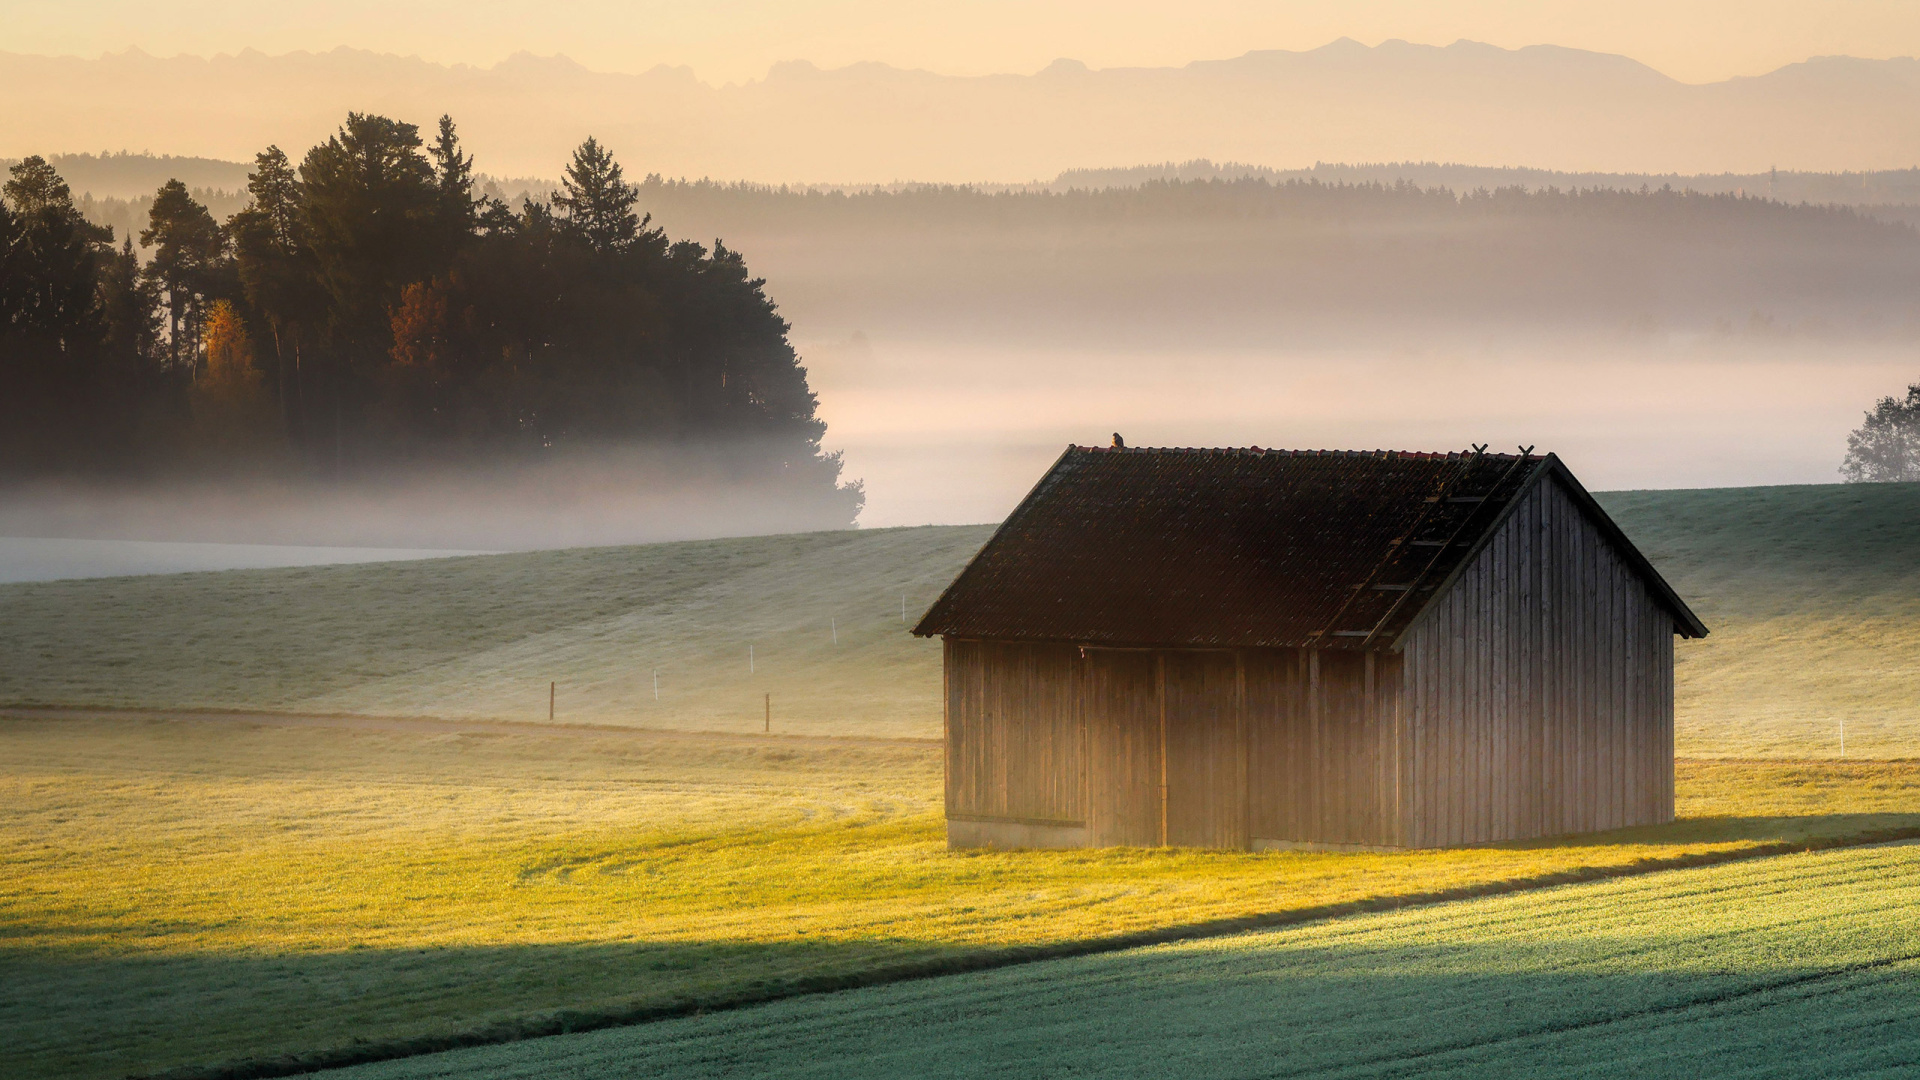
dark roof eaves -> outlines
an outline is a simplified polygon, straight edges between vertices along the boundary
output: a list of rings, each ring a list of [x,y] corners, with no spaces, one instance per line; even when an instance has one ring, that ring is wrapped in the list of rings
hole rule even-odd
[[[955,593],[973,570],[975,566],[1009,528],[1020,520],[1029,510],[1041,492],[1057,478],[1072,455],[1083,448],[1070,444],[1016,506],[996,528],[994,532],[923,614],[910,631],[910,635],[922,637],[943,636],[947,631],[929,629],[928,624],[942,609],[951,595]]]

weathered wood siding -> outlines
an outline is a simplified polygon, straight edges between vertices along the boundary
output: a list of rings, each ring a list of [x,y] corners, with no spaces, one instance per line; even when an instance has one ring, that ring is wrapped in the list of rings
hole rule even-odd
[[[1053,826],[1084,826],[1085,819],[1084,735],[1078,703],[1081,659],[1072,646],[1019,644],[950,640],[945,643],[946,695],[946,807],[948,816]]]
[[[947,810],[954,843],[1243,847],[1279,844],[1389,846],[1397,843],[1398,657],[1308,653],[1303,650],[1116,650],[951,640],[947,642]],[[1085,829],[1083,838],[1059,832],[1035,833],[1035,827]]]
[[[1433,847],[1518,839],[1662,822],[1672,820],[1673,620],[1556,482],[1531,487],[1487,545],[1403,638],[1406,726],[1400,782],[1404,794],[1399,829],[1406,846]]]
[[[1094,846],[1148,846],[1160,843],[1162,756],[1160,750],[1160,669],[1154,653],[1090,650],[1081,662],[1088,748],[1089,842]]]
[[[1177,846],[1244,848],[1247,843],[1244,777],[1245,735],[1239,664],[1236,654],[1225,652],[1157,652],[1161,675],[1167,769],[1164,843]]]
[[[1538,837],[1669,821],[1673,815],[1673,620],[1556,482],[1531,487],[1488,543],[1406,635],[1398,652],[1282,649],[1133,650],[946,640],[947,802],[950,841],[957,845],[1042,846],[1110,845],[1436,847]]]
[[[1399,656],[1304,650],[1252,650],[1246,656],[1250,774],[1250,835],[1255,845],[1398,846],[1398,767],[1400,740],[1398,701]]]

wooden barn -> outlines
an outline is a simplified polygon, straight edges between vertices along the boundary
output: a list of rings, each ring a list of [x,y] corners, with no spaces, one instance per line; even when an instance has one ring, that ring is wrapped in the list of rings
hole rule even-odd
[[[1673,818],[1673,636],[1704,637],[1707,629],[1554,455],[1070,447],[913,629],[944,640],[947,836],[952,847],[1199,846],[1233,848],[1402,849],[1485,843],[1665,822]]]

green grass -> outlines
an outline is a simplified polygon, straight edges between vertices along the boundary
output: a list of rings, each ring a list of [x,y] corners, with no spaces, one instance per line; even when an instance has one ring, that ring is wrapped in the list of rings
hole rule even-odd
[[[1844,722],[1848,755],[1869,758],[1920,757],[1920,484],[1865,484],[1607,493],[1600,500],[1709,625],[1713,634],[1699,642],[1681,642],[1677,651],[1676,689],[1677,747],[1681,755],[1839,756],[1840,725]]]
[[[441,1037],[568,1012],[615,1013],[735,1000],[823,979],[862,981],[890,969],[964,966],[1020,949],[1055,949],[1115,935],[1426,894],[1895,829],[1920,829],[1920,763],[1685,762],[1679,775],[1682,823],[1558,842],[1400,855],[1125,849],[1077,852],[949,852],[942,842],[939,747],[911,742],[521,727],[449,731],[402,722],[373,726],[72,718],[0,721],[0,1076],[103,1078],[193,1064]]]
[[[356,714],[376,720],[329,722],[151,721],[85,710],[0,722],[0,1075],[82,1078],[542,1025],[561,1013],[618,1014],[742,1000],[824,980],[853,982],[1204,922],[1313,912],[1509,883],[1920,827],[1920,761],[1833,761],[1842,716],[1854,756],[1920,756],[1909,703],[1920,698],[1920,486],[1618,493],[1603,498],[1715,630],[1706,642],[1682,643],[1678,703],[1682,755],[1770,755],[1774,759],[1682,761],[1677,825],[1558,842],[1400,855],[1121,850],[1035,853],[948,852],[941,841],[939,746],[891,737],[938,734],[939,648],[902,632],[900,594],[917,613],[987,536],[986,528],[879,530],[357,566],[0,586],[0,702]],[[377,717],[545,720],[548,681],[559,682],[558,719],[645,730],[420,724]],[[1524,970],[1512,981],[1518,1010],[1550,979]],[[775,737],[757,737],[765,692],[773,693]],[[1436,1001],[1477,990],[1448,973]]]
[[[560,721],[726,731],[759,730],[770,692],[776,731],[931,737],[939,734],[939,647],[902,633],[901,595],[915,618],[992,531],[978,526],[856,531],[368,565],[0,585],[0,703],[250,709],[544,721],[553,681]],[[1678,646],[1677,743],[1681,755],[1836,757],[1843,721],[1851,756],[1920,758],[1920,484],[1825,486],[1604,493],[1603,502],[1714,630],[1710,638]]]
[[[1920,1052],[1920,847],[1904,845],[1765,860],[1333,920],[1291,928],[796,999],[734,1012],[383,1063],[324,1074],[344,1080],[683,1077],[1472,1077],[1912,1076]]]
[[[770,692],[776,731],[931,736],[939,731],[939,646],[905,634],[900,601],[915,619],[990,534],[986,526],[855,531],[347,566],[186,574],[0,585],[0,703],[242,709],[546,720],[552,681],[559,721],[758,732]]]

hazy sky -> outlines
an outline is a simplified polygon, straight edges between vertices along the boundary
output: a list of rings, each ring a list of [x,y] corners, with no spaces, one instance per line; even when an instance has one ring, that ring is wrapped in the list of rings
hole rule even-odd
[[[1920,53],[1920,4],[1910,0],[1582,0],[1372,0],[1257,2],[1246,0],[953,0],[939,5],[872,0],[583,0],[537,4],[508,0],[0,0],[0,52],[91,55],[134,47],[159,55],[227,53],[250,47],[273,53],[350,46],[487,66],[518,50],[564,53],[596,70],[634,72],[662,63],[688,66],[711,83],[758,78],[774,62],[800,58],[831,67],[868,59],[951,74],[1030,72],[1063,55],[1096,66],[1171,65],[1262,49],[1308,49],[1345,35],[1372,45],[1390,37],[1441,45],[1463,37],[1508,47],[1547,43],[1629,55],[1686,82],[1703,82],[1762,72],[1818,54],[1882,58]]]

